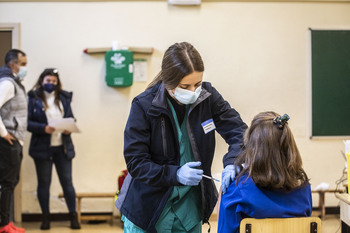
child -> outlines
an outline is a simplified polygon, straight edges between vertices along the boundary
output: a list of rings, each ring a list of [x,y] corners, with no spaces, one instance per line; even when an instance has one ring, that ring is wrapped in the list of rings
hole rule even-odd
[[[302,167],[302,162],[300,154],[291,131],[287,123],[289,119],[289,115],[280,116],[273,112],[263,112],[255,116],[250,127],[246,132],[244,141],[245,147],[243,151],[235,161],[235,165],[241,169],[235,180],[229,187],[226,192],[221,198],[218,226],[218,232],[223,233],[238,233],[240,222],[243,218],[249,217],[254,218],[277,218],[300,217],[310,216],[312,211],[312,205],[311,190],[307,175]]]

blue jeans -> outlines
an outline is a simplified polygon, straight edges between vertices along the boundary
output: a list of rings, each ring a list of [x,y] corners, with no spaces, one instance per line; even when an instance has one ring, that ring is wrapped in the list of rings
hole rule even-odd
[[[72,181],[72,160],[67,159],[64,150],[64,146],[59,146],[49,148],[50,158],[47,160],[34,159],[38,181],[37,193],[41,209],[43,214],[49,214],[50,188],[52,173],[52,167],[54,163],[56,168],[60,183],[62,187],[66,202],[70,213],[76,212],[76,196]]]

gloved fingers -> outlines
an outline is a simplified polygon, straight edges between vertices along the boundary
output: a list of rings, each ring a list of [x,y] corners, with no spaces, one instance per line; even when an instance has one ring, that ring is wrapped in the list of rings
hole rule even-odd
[[[230,171],[230,181],[233,181],[234,179],[236,174],[235,170],[231,170],[233,171]]]
[[[235,169],[235,165],[231,164],[229,165],[228,165],[224,168],[224,172],[226,172],[231,171]]]
[[[202,175],[195,175],[197,176],[193,176],[189,179],[189,183],[191,183],[188,185],[198,185],[199,183],[202,179]]]
[[[202,178],[203,170],[199,169],[193,169],[191,168],[187,176],[190,179],[195,179],[200,181]]]
[[[235,166],[233,165],[227,165],[224,169],[222,173],[222,184],[221,186],[223,194],[227,192],[226,191],[230,184],[234,179],[235,175]]]
[[[198,176],[202,176],[203,172],[203,170],[202,169],[198,169],[189,167],[185,164],[184,166],[180,168],[180,173],[182,176],[189,177]]]
[[[195,175],[193,177],[196,179],[201,180],[203,176],[202,177],[203,173],[203,170],[198,170],[200,171],[196,171]]]
[[[189,177],[183,177],[180,182],[181,183],[185,185],[189,185],[194,186],[198,185],[202,178],[202,176],[193,176]]]
[[[221,186],[223,194],[225,194],[228,187],[229,187],[230,183],[230,176],[224,176],[222,179],[222,184]]]
[[[179,182],[185,185],[198,185],[202,178],[203,171],[204,170],[195,168],[201,165],[201,162],[189,162],[180,167],[177,173],[177,178]]]
[[[224,179],[224,176],[228,176],[228,179],[230,179],[230,181],[233,181],[235,177],[236,173],[236,169],[235,171],[236,166],[234,165],[227,165],[224,169],[222,173],[222,179]]]
[[[221,187],[222,191],[222,194],[225,194],[226,192],[226,186],[222,183]]]
[[[201,163],[200,161],[195,161],[197,162],[189,162],[184,165],[188,165],[186,166],[193,168],[194,167],[198,167],[202,164]]]
[[[191,168],[191,173],[193,176],[197,176],[202,177],[203,171],[202,169],[195,169]]]
[[[222,172],[222,177],[226,176],[228,174],[233,170],[234,170],[234,166],[232,165],[227,165]]]
[[[185,185],[192,186],[197,186],[198,185],[200,181],[190,180],[188,181],[187,181]]]

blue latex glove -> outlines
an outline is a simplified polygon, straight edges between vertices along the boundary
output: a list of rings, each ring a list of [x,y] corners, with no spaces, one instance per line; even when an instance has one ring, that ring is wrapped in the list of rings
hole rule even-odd
[[[236,175],[236,171],[235,167],[237,166],[233,165],[227,165],[224,169],[222,173],[222,182],[221,187],[223,194],[225,194],[227,189],[230,185],[231,183],[234,179]],[[238,172],[241,170],[239,169],[241,168],[237,167]]]
[[[201,169],[196,169],[193,167],[197,167],[201,165],[201,162],[188,162],[179,168],[177,172],[177,179],[181,184],[185,185],[189,185],[194,186],[198,185],[202,178],[203,170]]]

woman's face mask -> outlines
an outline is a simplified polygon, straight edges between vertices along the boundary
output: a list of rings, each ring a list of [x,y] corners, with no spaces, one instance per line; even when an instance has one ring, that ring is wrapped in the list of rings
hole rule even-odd
[[[188,90],[178,87],[175,88],[175,93],[174,91],[173,95],[180,103],[187,105],[188,104],[193,104],[198,98],[201,92],[201,86],[199,86],[194,92],[189,90]]]
[[[43,85],[43,88],[46,92],[51,93],[56,89],[56,85],[52,83],[47,83]]]
[[[58,78],[56,76],[52,75],[46,75],[43,79],[42,85],[44,90],[49,93],[52,93],[55,89],[56,91],[56,89],[58,82]]]

